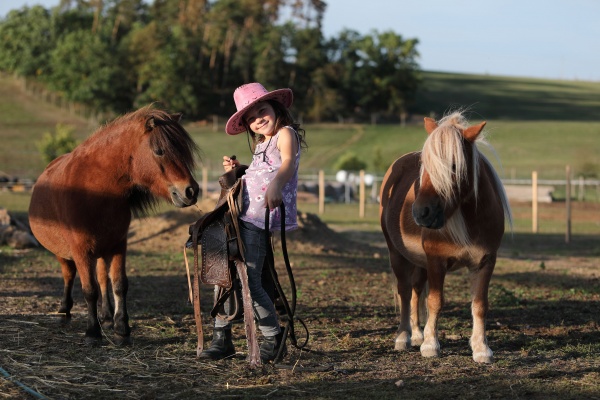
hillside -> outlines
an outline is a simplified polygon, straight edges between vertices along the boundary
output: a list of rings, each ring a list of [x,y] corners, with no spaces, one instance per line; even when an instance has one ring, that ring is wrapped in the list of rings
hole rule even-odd
[[[600,117],[600,82],[568,81],[464,74],[433,72],[424,72],[422,86],[417,95],[416,108],[418,112],[427,115],[433,112],[437,115],[442,115],[448,108],[467,107],[473,110],[474,114],[482,119],[499,119],[528,121],[535,120],[580,121],[598,121]]]
[[[54,132],[57,123],[75,126],[77,138],[81,139],[86,137],[94,130],[85,119],[75,116],[66,111],[47,103],[43,99],[27,94],[12,77],[0,73],[0,177],[4,175],[32,178],[38,174],[43,169],[44,165],[36,144],[43,136],[45,132]]]
[[[375,165],[388,165],[404,153],[420,149],[425,139],[425,133],[422,126],[422,115],[433,113],[439,118],[446,110],[461,106],[469,108],[467,115],[474,123],[486,119],[491,143],[495,148],[502,163],[502,177],[529,178],[532,170],[540,171],[540,179],[563,179],[566,164],[570,164],[575,174],[582,170],[600,172],[600,111],[600,83],[540,80],[426,72],[418,105],[422,110],[403,129],[396,124],[375,125],[365,124],[310,124],[305,126],[309,150],[302,155],[301,174],[312,174],[323,168],[328,175],[335,174],[334,167],[337,160],[347,153],[354,153],[368,164],[368,172],[382,175],[384,170]],[[34,180],[44,167],[35,144],[45,132],[54,131],[56,123],[74,125],[77,138],[81,140],[90,135],[98,126],[47,103],[41,99],[23,92],[11,77],[0,75],[0,144],[0,173]],[[202,165],[209,168],[211,179],[221,171],[222,156],[236,154],[242,162],[249,162],[249,145],[243,135],[233,138],[223,133],[225,118],[221,118],[216,132],[209,124],[184,120],[186,128],[203,150]]]

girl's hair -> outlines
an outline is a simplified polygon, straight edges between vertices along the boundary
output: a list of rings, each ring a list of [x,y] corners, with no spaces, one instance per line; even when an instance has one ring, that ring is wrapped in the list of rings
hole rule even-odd
[[[297,133],[301,148],[306,149],[308,148],[305,138],[305,130],[301,128],[299,123],[294,122],[294,120],[289,109],[279,102],[275,100],[266,100],[267,103],[271,105],[274,111],[276,119],[275,124],[275,132],[277,132],[285,126],[291,126]],[[242,118],[242,122],[247,132],[252,139],[253,144],[250,151],[254,153],[254,149],[257,143],[264,141],[264,135],[258,134],[252,131],[244,118]]]

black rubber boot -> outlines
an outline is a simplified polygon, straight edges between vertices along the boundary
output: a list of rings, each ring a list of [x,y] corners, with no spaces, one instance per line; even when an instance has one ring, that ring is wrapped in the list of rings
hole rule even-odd
[[[260,347],[260,357],[263,364],[273,361],[280,361],[276,359],[277,355],[281,346],[283,346],[283,349],[280,358],[281,359],[287,355],[287,349],[283,335],[283,329],[280,333],[275,336],[269,336],[265,337]]]
[[[234,355],[235,351],[232,339],[231,327],[226,327],[224,328],[214,328],[212,341],[209,347],[201,352],[199,358],[206,359],[219,360]]]

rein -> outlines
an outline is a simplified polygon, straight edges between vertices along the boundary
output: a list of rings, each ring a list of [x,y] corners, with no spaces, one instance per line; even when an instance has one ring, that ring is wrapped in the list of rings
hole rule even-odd
[[[270,271],[273,282],[282,301],[286,314],[288,318],[288,322],[285,327],[283,337],[285,342],[289,334],[292,345],[300,350],[304,349],[308,342],[309,338],[309,332],[307,326],[301,319],[297,318],[304,328],[306,332],[306,339],[302,345],[298,345],[294,327],[294,322],[297,294],[296,287],[287,251],[285,232],[285,208],[283,201],[280,205],[281,214],[281,230],[280,228],[282,251],[288,277],[290,282],[292,299],[291,307],[280,284],[278,278],[274,263],[273,253],[271,253],[267,263]],[[273,248],[272,244],[269,239],[269,225],[270,213],[267,206],[265,213],[265,242],[267,248]],[[275,358],[275,362],[280,360],[284,347],[280,346],[277,356]]]

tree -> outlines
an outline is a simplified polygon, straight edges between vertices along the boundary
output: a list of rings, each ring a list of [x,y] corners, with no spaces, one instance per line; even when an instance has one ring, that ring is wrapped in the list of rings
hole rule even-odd
[[[359,43],[362,38],[358,32],[350,30],[343,30],[337,37],[330,40],[325,44],[325,49],[327,60],[327,65],[332,67],[337,76],[334,76],[330,84],[337,88],[336,90],[339,94],[338,98],[342,101],[338,109],[338,120],[360,118],[363,112],[362,99],[364,95],[370,93],[370,82],[369,72],[363,68],[364,61],[359,53]]]
[[[414,99],[418,83],[418,65],[416,61],[418,54],[416,47],[418,39],[403,40],[402,36],[390,31],[379,33],[375,31],[370,35],[365,36],[359,43],[359,49],[362,60],[362,67],[367,73],[370,88],[369,92],[363,92],[361,101],[365,108],[371,112],[373,123],[377,114],[381,112],[389,115],[396,114],[403,120],[408,107]]]
[[[418,84],[417,40],[405,40],[394,32],[373,33],[364,37],[353,31],[345,30],[336,38],[325,42],[322,35],[322,22],[327,2],[320,0],[152,0],[61,0],[50,12],[39,6],[11,12],[5,20],[0,20],[0,70],[37,78],[63,94],[65,98],[105,111],[121,112],[157,101],[177,111],[200,118],[213,114],[228,115],[233,111],[232,92],[241,84],[258,80],[268,88],[289,87],[294,90],[294,109],[300,120],[362,120],[370,115],[374,122],[379,115],[406,118]]]
[[[52,88],[64,94],[68,100],[90,105],[102,111],[112,111],[123,112],[128,108],[132,98],[131,83],[126,80],[126,75],[121,67],[119,52],[90,31],[79,30],[65,35],[58,42],[56,47],[51,53],[53,72],[49,82]]]
[[[51,20],[49,12],[41,6],[35,6],[31,8],[25,7],[19,10],[10,11],[5,19],[0,25],[0,70],[11,72],[23,76],[41,76],[47,73],[49,62],[49,54],[48,49],[52,48],[54,44],[51,32]]]

